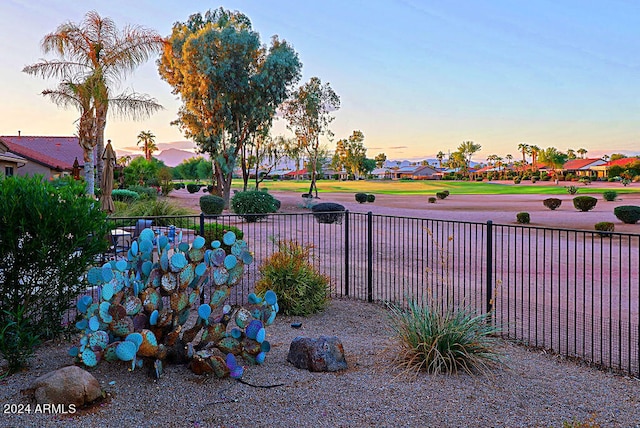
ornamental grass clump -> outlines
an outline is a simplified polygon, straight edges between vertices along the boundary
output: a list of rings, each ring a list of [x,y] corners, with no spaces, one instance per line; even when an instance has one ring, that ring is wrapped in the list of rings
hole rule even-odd
[[[395,361],[405,372],[417,375],[420,371],[432,374],[452,374],[461,371],[471,374],[485,373],[502,365],[501,356],[495,351],[500,342],[495,336],[500,330],[490,323],[490,314],[476,315],[469,309],[463,307],[453,308],[445,308],[433,299],[427,299],[423,301],[410,300],[407,309],[390,304],[390,325],[400,348],[396,354]]]
[[[255,293],[261,297],[269,290],[273,290],[278,297],[278,303],[280,312],[286,315],[305,316],[319,312],[325,308],[330,292],[330,278],[317,270],[311,260],[311,245],[302,245],[294,241],[277,241],[278,251],[268,258],[260,268],[261,278],[255,285]]]

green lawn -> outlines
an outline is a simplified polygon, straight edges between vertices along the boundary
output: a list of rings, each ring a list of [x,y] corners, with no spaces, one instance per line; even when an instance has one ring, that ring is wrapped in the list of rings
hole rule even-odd
[[[526,184],[516,185],[481,182],[445,181],[347,181],[319,180],[318,185],[319,193],[354,193],[359,192],[379,194],[414,195],[431,195],[438,191],[447,190],[456,194],[567,194],[566,186],[573,184],[579,189],[579,194],[590,193],[601,193],[607,190],[614,190],[621,194],[640,192],[640,187],[636,184],[625,187],[618,183],[613,187],[602,188],[596,183],[586,186],[580,183],[568,183],[560,182],[557,186],[552,183],[540,182],[533,185],[529,182]],[[266,188],[273,191],[282,191],[306,193],[310,184],[308,180],[289,180],[269,181],[265,180],[261,184],[261,188]],[[241,180],[234,180],[234,188],[241,188]]]

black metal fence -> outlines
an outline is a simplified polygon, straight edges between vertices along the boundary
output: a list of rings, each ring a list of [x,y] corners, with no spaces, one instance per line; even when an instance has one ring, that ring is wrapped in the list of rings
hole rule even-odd
[[[149,218],[152,229],[167,234],[173,224],[184,241],[212,230],[235,230],[247,242],[255,260],[230,297],[233,303],[244,303],[259,276],[259,267],[277,248],[277,240],[292,240],[313,246],[313,263],[333,279],[332,295],[368,301],[406,304],[408,299],[419,299],[435,293],[456,305],[464,305],[478,312],[493,311],[493,318],[505,337],[640,377],[640,235],[467,222],[449,221],[345,212],[341,223],[317,223],[312,213],[274,214],[258,222],[247,222],[236,215]],[[111,219],[113,242],[110,257],[123,253],[136,235],[136,223],[141,219]]]

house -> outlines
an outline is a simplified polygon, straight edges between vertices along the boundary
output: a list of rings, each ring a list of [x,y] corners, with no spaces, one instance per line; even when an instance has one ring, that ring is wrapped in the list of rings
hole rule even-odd
[[[371,175],[376,179],[381,179],[379,180],[387,179],[391,179],[392,177],[392,171],[391,169],[386,167],[381,167],[383,168],[377,168],[372,171],[371,170]]]
[[[593,166],[591,169],[596,172],[597,178],[607,178],[609,169],[614,166],[619,166],[625,168],[630,164],[634,162],[640,161],[640,158],[636,157],[630,157],[626,158],[622,158],[611,161],[598,165]]]
[[[9,151],[8,146],[0,141],[0,177],[5,176],[12,176],[17,174],[17,169],[23,167],[27,164],[27,160]]]
[[[72,174],[74,162],[77,158],[80,168],[83,168],[83,149],[81,148],[77,137],[57,137],[35,136],[0,136],[0,143],[7,147],[7,151],[26,160],[25,164],[17,170],[16,174],[21,175],[31,175],[38,174],[43,175],[45,179],[53,179]]]
[[[393,179],[399,179],[403,178],[416,180],[435,179],[441,178],[438,174],[438,170],[432,166],[426,165],[407,165],[399,168],[390,170],[392,180]]]
[[[592,177],[597,176],[595,172],[592,168],[597,166],[604,165],[606,162],[599,158],[587,158],[585,159],[573,159],[566,162],[562,167],[562,171],[565,176],[568,174],[573,174],[579,177]]]
[[[283,178],[288,179],[301,179],[306,180],[310,179],[310,174],[305,167],[304,169],[293,171],[287,172],[289,173],[284,174]]]

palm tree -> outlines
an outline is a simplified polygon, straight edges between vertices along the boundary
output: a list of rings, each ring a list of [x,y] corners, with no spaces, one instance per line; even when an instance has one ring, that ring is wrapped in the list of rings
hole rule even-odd
[[[530,153],[532,157],[532,168],[534,172],[537,171],[537,163],[538,153],[540,152],[540,148],[538,146],[534,145],[530,145],[529,148]]]
[[[441,151],[439,151],[436,155],[436,159],[438,160],[439,164],[439,168],[442,169],[443,161],[444,157],[445,159],[445,154]]]
[[[507,154],[506,156],[505,154],[505,159],[508,163],[510,165],[512,163],[514,158],[511,154]]]
[[[606,161],[605,162],[609,160],[610,156],[606,154],[602,156],[602,160]]]
[[[96,11],[89,11],[80,24],[69,22],[59,25],[55,32],[46,35],[41,43],[45,53],[54,52],[60,59],[48,60],[25,67],[23,71],[29,74],[41,76],[45,78],[60,78],[64,81],[84,82],[90,78],[95,80],[97,85],[93,93],[93,106],[95,117],[95,139],[99,154],[104,150],[104,134],[109,108],[115,99],[128,103],[127,107],[119,112],[125,116],[135,119],[148,116],[162,108],[156,101],[146,96],[142,96],[133,92],[114,97],[110,96],[110,90],[140,65],[148,60],[153,54],[161,52],[165,41],[157,32],[138,26],[128,26],[120,32],[111,18],[102,18]],[[98,177],[102,171],[102,158],[98,156]]]
[[[93,153],[96,145],[95,136],[96,123],[94,106],[92,102],[93,92],[95,89],[95,80],[90,79],[80,84],[69,81],[61,82],[57,89],[42,91],[43,95],[50,98],[54,103],[64,108],[75,107],[80,113],[77,128],[79,143],[83,150],[83,154],[85,178],[87,185],[87,194],[94,194],[95,180],[95,176],[93,168]]]
[[[529,154],[530,152],[530,148],[529,144],[523,142],[518,144],[518,152],[519,150],[522,154],[523,160],[523,164],[526,164],[526,154]]]
[[[567,158],[570,160],[576,159],[576,151],[570,148],[568,149],[567,150]]]
[[[155,135],[150,131],[142,131],[137,136],[138,140],[137,145],[143,144],[142,150],[143,150],[146,161],[150,161],[153,153],[159,149],[155,143]]]
[[[587,149],[581,148],[576,151],[579,155],[580,153],[581,158],[583,158],[584,160],[586,153],[589,151],[585,150]]]

